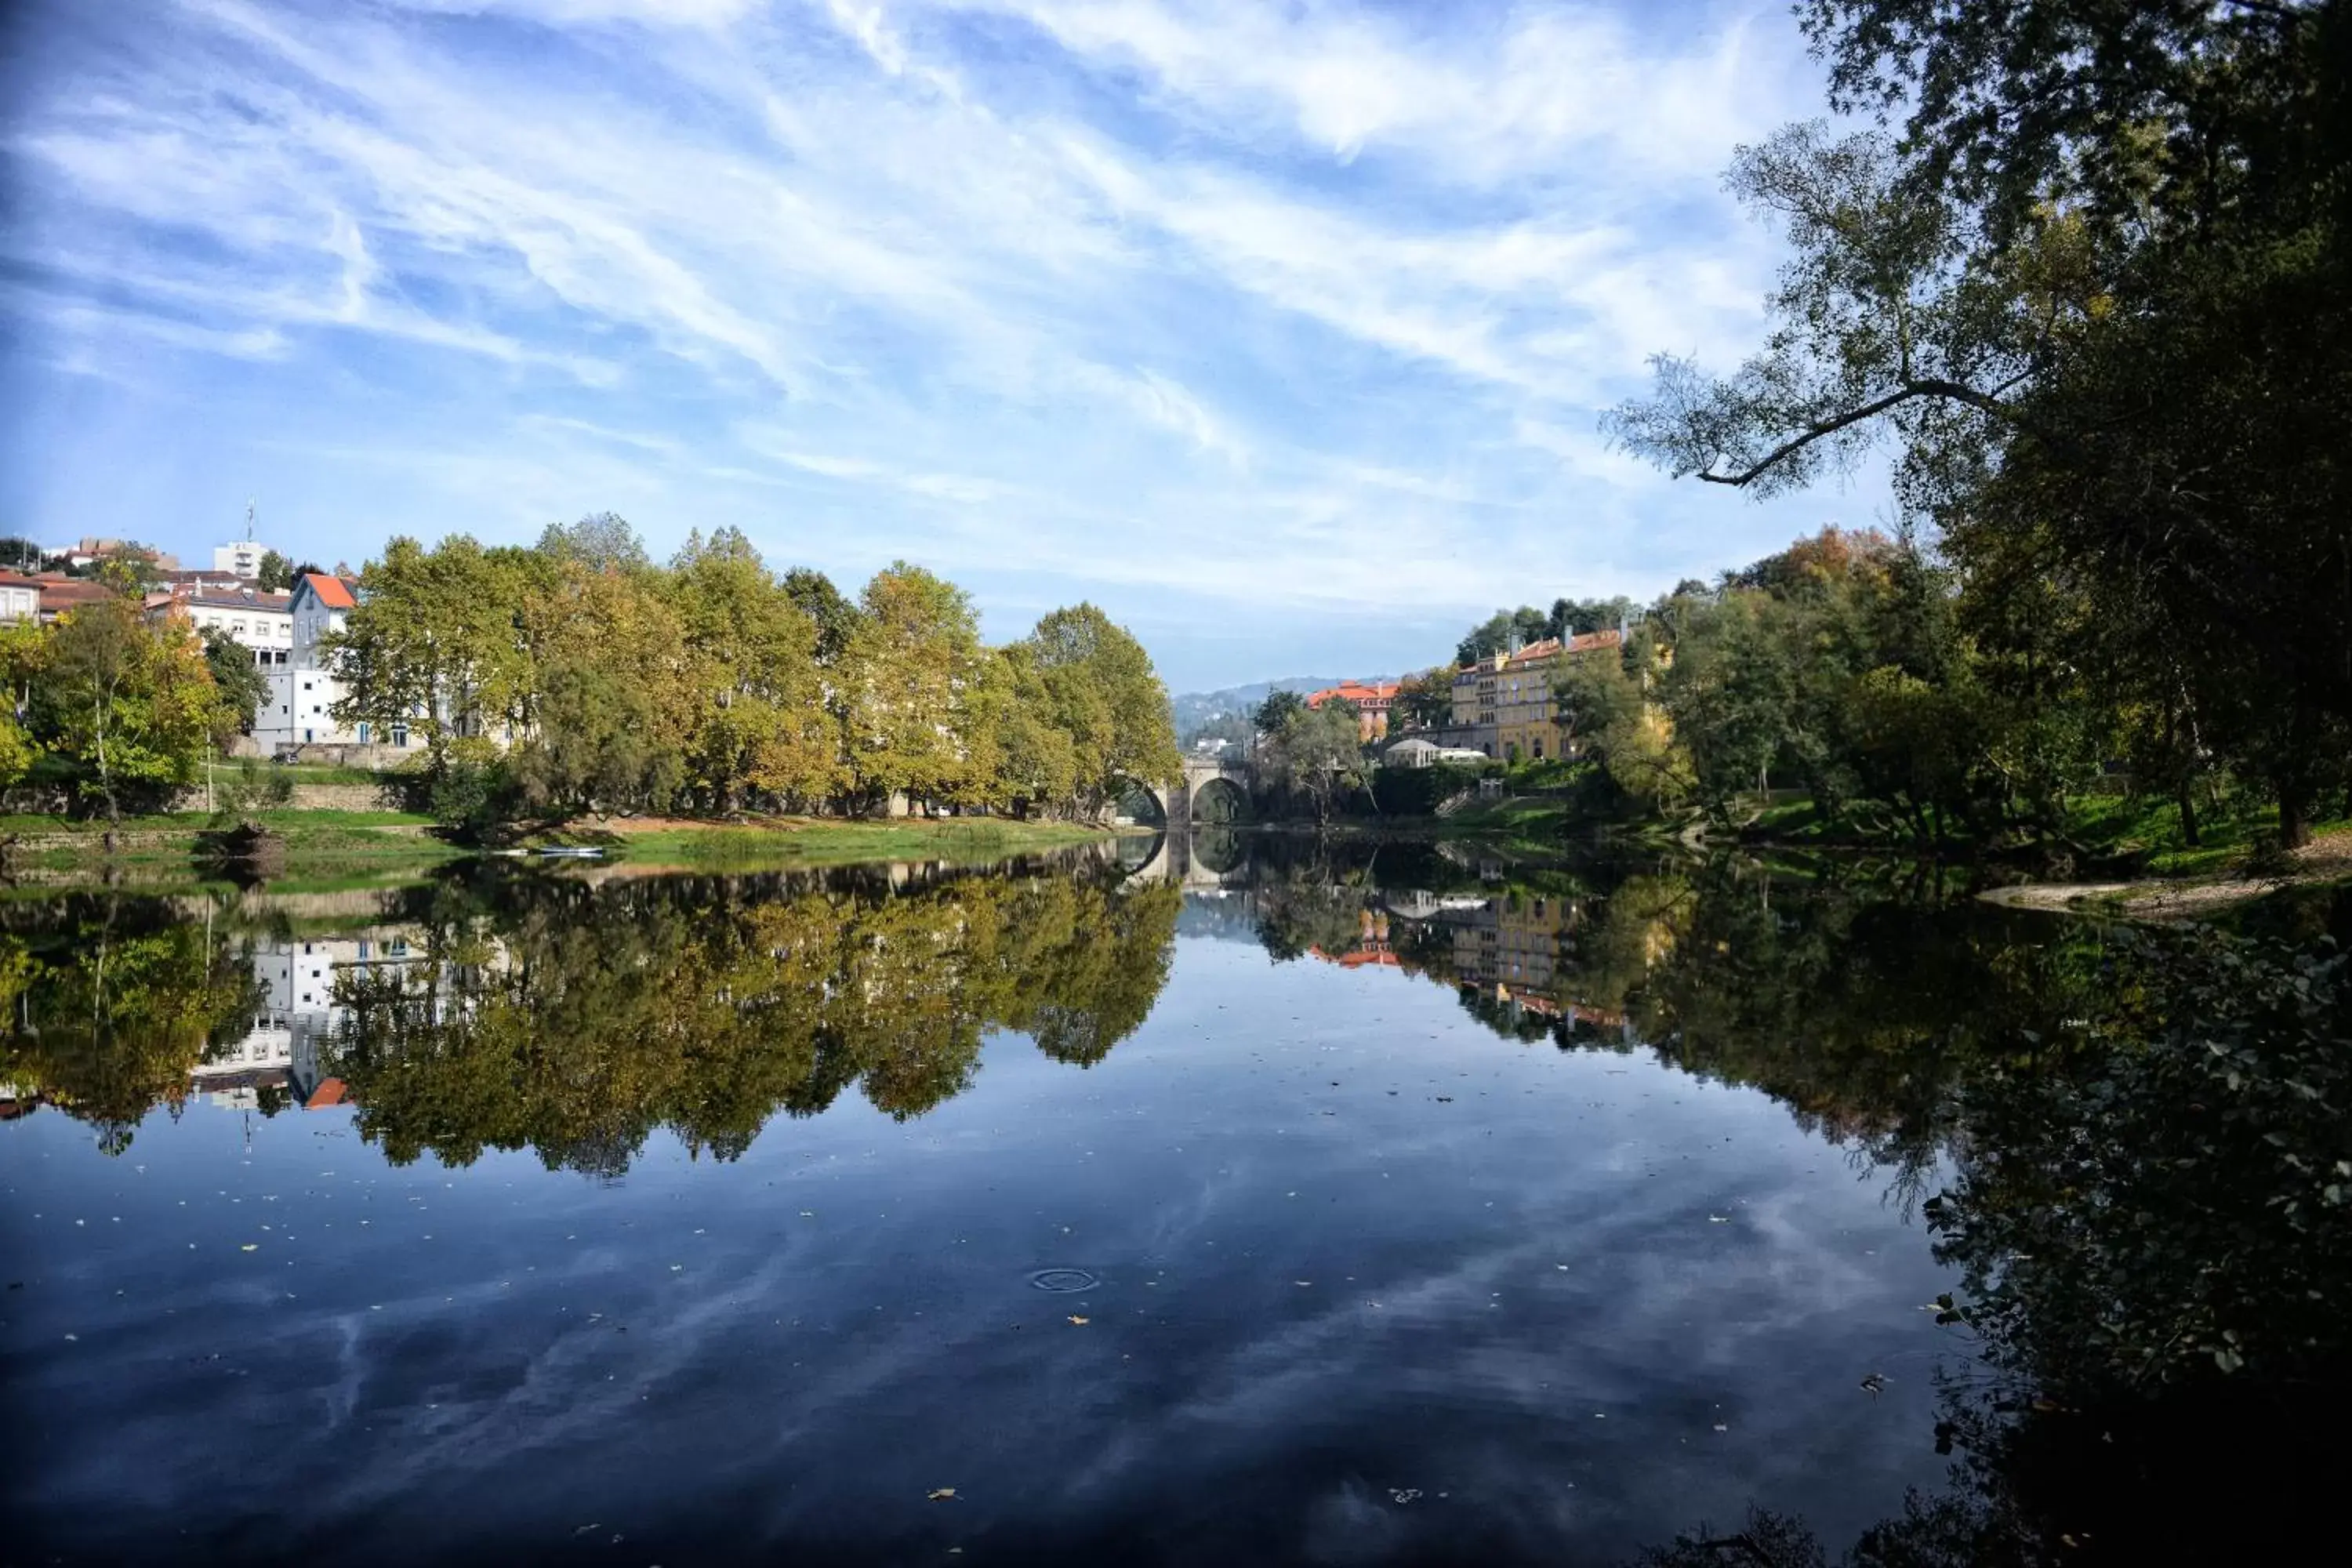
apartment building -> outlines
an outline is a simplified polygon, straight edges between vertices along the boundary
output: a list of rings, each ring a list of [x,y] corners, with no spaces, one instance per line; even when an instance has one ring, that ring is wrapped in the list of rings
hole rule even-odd
[[[1492,754],[1507,760],[1540,760],[1570,754],[1574,742],[1561,724],[1556,685],[1571,660],[1602,653],[1615,654],[1623,646],[1624,631],[1613,629],[1560,638],[1549,638],[1465,666],[1454,677],[1452,692],[1452,725],[1456,728],[1475,728],[1493,733]]]

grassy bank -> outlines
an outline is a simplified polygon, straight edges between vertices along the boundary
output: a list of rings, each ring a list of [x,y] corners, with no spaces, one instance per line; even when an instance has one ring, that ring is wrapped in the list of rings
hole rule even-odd
[[[2239,867],[2260,844],[2277,836],[2275,806],[2250,806],[2201,820],[2198,844],[2189,845],[2174,803],[2118,795],[2084,795],[2069,800],[2061,831],[2063,839],[2095,861],[2110,864],[2125,874],[2166,878],[2185,878],[2221,874]],[[1825,820],[1810,799],[1776,804],[1738,831],[1742,842],[1808,847],[1860,847],[1892,850],[1919,847],[1915,837],[1891,830],[1873,831],[1867,815],[1853,811],[1834,821]],[[2347,825],[2342,818],[2315,823],[2315,831],[2323,834]],[[1965,854],[1971,845],[1966,836],[1956,836],[1946,847]]]
[[[1107,836],[1103,829],[1080,824],[992,818],[908,819],[868,821],[780,816],[740,825],[670,820],[616,820],[596,826],[577,825],[562,831],[533,835],[525,842],[531,846],[580,846],[604,848],[637,865],[698,868],[783,868],[887,860],[988,860],[1098,842]]]
[[[1103,829],[1071,823],[979,819],[866,821],[786,817],[742,823],[622,819],[528,836],[526,846],[595,846],[635,866],[685,868],[777,868],[899,859],[992,860],[1102,840]],[[96,881],[171,889],[205,885],[220,874],[203,851],[214,822],[200,812],[124,817],[108,853],[105,822],[47,816],[0,816],[0,837],[9,838],[8,874],[34,886],[69,886]],[[249,814],[283,840],[285,869],[269,879],[312,889],[370,885],[404,873],[419,877],[435,867],[483,853],[439,837],[430,818],[407,812],[287,809]]]

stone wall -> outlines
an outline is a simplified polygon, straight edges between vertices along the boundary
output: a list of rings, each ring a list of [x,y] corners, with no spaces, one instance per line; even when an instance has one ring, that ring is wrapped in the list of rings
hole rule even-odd
[[[396,791],[373,784],[295,784],[291,797],[283,806],[264,802],[258,809],[378,811],[404,809],[404,804]],[[177,796],[167,808],[175,812],[203,811],[207,807],[205,791],[198,786]]]

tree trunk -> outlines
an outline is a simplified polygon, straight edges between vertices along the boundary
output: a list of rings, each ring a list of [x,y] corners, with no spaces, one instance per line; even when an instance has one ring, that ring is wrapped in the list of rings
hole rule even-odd
[[[2308,816],[2307,789],[2301,779],[2282,779],[2277,785],[2279,834],[2282,847],[2289,851],[2298,849],[2308,844],[2312,837]]]
[[[2185,772],[2179,776],[2177,785],[2177,804],[2184,843],[2191,848],[2200,846],[2200,829],[2194,799],[2194,780]]]

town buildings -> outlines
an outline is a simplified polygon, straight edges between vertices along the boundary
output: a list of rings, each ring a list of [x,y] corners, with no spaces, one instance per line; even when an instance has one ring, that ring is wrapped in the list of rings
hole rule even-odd
[[[1444,744],[1431,739],[1424,733],[1416,732],[1389,747],[1381,755],[1381,764],[1392,767],[1424,768],[1442,763],[1481,763],[1489,760],[1489,752],[1472,746]]]
[[[148,616],[182,615],[200,632],[207,628],[220,631],[237,644],[252,651],[257,667],[268,670],[290,665],[294,650],[294,624],[287,593],[267,593],[249,585],[226,588],[192,584],[184,589],[178,585],[151,598]]]
[[[39,620],[42,596],[42,584],[39,579],[18,573],[0,571],[0,623]]]
[[[322,640],[341,629],[356,603],[350,584],[329,574],[304,574],[286,600],[289,662],[268,669],[269,695],[256,716],[252,735],[268,754],[310,744],[407,746],[408,726],[397,723],[379,736],[366,721],[348,726],[334,717],[334,708],[345,696],[342,683],[326,663]]]
[[[1574,750],[1571,731],[1561,724],[1556,684],[1571,660],[1605,652],[1613,654],[1623,646],[1622,628],[1543,640],[1467,665],[1455,673],[1452,691],[1452,727],[1492,731],[1491,754],[1507,761],[1539,760],[1568,755]]]
[[[1347,701],[1358,709],[1360,741],[1367,743],[1386,738],[1389,732],[1391,713],[1401,685],[1393,681],[1370,683],[1348,680],[1338,685],[1310,693],[1304,699],[1310,709],[1319,709],[1333,700]]]
[[[215,547],[212,553],[215,570],[242,580],[251,581],[259,578],[262,558],[268,552],[266,547],[249,538]]]

